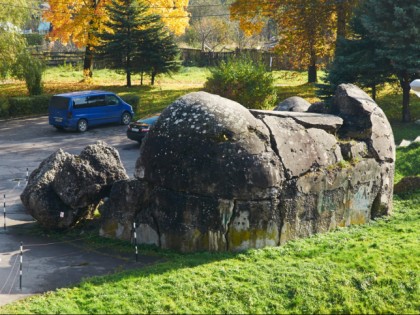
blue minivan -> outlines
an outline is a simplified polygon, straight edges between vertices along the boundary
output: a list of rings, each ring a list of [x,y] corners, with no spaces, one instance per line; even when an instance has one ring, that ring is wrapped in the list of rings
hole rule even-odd
[[[49,124],[59,129],[74,129],[80,132],[85,132],[91,126],[108,123],[120,123],[126,125],[130,123],[134,114],[132,106],[123,101],[120,97],[111,92],[95,90],[90,91],[81,91],[54,95],[50,100],[49,109]]]

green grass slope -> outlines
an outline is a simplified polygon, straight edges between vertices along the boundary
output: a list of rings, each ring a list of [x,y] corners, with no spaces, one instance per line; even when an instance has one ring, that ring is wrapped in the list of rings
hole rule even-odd
[[[383,313],[418,314],[420,310],[419,267],[420,193],[405,199],[395,199],[395,213],[392,217],[380,219],[367,225],[340,229],[334,232],[292,242],[282,247],[253,250],[239,254],[212,254],[206,253],[186,255],[167,254],[167,262],[146,268],[88,280],[73,288],[60,289],[56,292],[33,297],[0,308],[1,314],[16,313],[58,313],[235,313]]]

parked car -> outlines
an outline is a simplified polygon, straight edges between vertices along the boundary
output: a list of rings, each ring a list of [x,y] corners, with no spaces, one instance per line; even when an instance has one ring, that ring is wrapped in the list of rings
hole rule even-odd
[[[91,126],[109,123],[119,123],[129,125],[134,114],[132,107],[115,94],[111,92],[103,91],[93,90],[91,91],[80,91],[55,95],[51,98],[49,106],[49,124],[59,129],[74,129],[80,132],[84,132]]]
[[[148,117],[143,118],[129,124],[128,126],[127,133],[127,137],[132,140],[137,141],[140,143],[142,140],[147,134],[150,129],[156,122],[159,117],[160,114],[156,114],[156,115]]]

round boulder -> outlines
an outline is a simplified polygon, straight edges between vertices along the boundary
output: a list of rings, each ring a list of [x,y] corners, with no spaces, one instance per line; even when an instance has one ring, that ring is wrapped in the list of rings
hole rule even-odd
[[[279,159],[271,147],[269,130],[266,125],[256,118],[244,107],[238,103],[206,92],[197,92],[181,97],[163,111],[159,119],[150,131],[141,148],[140,157],[137,162],[135,176],[164,188],[193,194],[231,199],[236,198],[265,198],[270,195],[271,188],[279,186],[283,178]]]
[[[286,99],[278,104],[274,109],[274,111],[283,111],[302,112],[306,112],[311,105],[309,102],[302,98],[297,96],[293,96]]]

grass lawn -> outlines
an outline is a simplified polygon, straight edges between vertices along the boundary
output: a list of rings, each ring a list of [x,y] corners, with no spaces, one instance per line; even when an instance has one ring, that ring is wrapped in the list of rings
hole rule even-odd
[[[66,288],[13,303],[0,308],[0,314],[47,313],[252,313],[381,313],[420,314],[420,250],[419,241],[420,219],[420,192],[394,198],[394,215],[382,218],[365,225],[339,229],[333,232],[291,242],[281,247],[252,250],[241,253],[212,253],[180,254],[143,247],[143,252],[157,254],[165,257],[166,261],[146,268],[89,279],[74,287]],[[67,73],[60,73],[59,69],[49,69],[46,74],[46,91],[51,94],[70,90],[100,88],[114,91],[120,94],[135,94],[141,96],[141,105],[137,115],[142,116],[161,111],[178,97],[189,92],[200,90],[208,73],[207,69],[187,68],[172,77],[159,78],[155,87],[137,85],[131,88],[124,87],[124,76],[107,70],[97,71],[91,85],[80,83],[80,72],[69,68]],[[402,97],[389,90],[381,92],[378,102],[392,122],[396,139],[413,139],[420,134],[419,126],[414,124],[398,124],[399,114],[398,107]],[[276,73],[279,99],[298,95],[315,102],[314,85],[303,84],[304,77],[302,73]],[[397,150],[396,181],[407,175],[420,175],[420,144]],[[21,83],[0,85],[0,94],[18,95],[25,92]],[[92,242],[124,250],[128,248],[128,244],[96,237]],[[413,96],[411,105],[413,118],[420,119],[420,101]]]
[[[391,218],[380,219],[367,225],[340,229],[331,233],[291,242],[282,247],[253,250],[238,254],[215,254],[205,253],[182,255],[160,252],[167,257],[167,262],[134,271],[128,271],[108,276],[90,279],[72,288],[59,289],[55,292],[29,298],[0,308],[0,313],[40,313],[71,313],[240,313],[383,313],[418,314],[420,309],[419,278],[419,265],[420,193],[405,199],[398,198],[394,201],[395,213]]]

